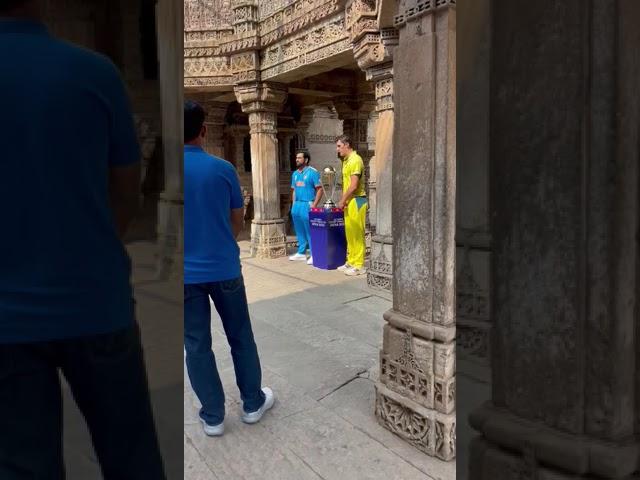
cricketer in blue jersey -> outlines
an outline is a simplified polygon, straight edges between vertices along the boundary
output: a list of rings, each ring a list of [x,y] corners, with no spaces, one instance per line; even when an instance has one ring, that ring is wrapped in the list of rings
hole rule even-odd
[[[322,186],[319,172],[314,168],[308,165],[311,159],[309,153],[305,151],[299,151],[296,155],[296,162],[297,170],[293,172],[291,181],[292,195],[292,208],[291,213],[298,242],[298,251],[292,256],[288,258],[293,261],[302,261],[306,260],[309,265],[313,265],[311,238],[310,233],[309,214],[310,208],[316,208],[322,197]],[[307,260],[306,254],[307,248],[311,254]]]

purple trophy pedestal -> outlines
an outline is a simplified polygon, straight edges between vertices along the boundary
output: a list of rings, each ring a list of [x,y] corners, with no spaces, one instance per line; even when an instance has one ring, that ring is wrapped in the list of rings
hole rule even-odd
[[[344,214],[342,209],[334,208],[330,209],[318,208],[312,208],[309,213],[310,228],[313,257],[313,265],[318,268],[330,270],[335,269],[344,264],[346,260],[346,239],[344,225]]]

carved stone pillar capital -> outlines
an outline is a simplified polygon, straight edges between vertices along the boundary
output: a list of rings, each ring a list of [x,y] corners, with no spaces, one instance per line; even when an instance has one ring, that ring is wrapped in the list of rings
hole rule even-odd
[[[367,69],[366,74],[367,79],[374,82],[375,86],[376,111],[380,112],[394,109],[393,94],[393,62],[388,62]]]
[[[347,120],[368,118],[370,113],[375,109],[375,97],[370,94],[362,94],[358,95],[349,95],[336,97],[333,101],[339,119],[343,120]]]
[[[285,86],[273,83],[254,82],[241,85],[235,87],[234,91],[238,102],[242,106],[242,111],[246,113],[265,112],[279,113],[282,109],[287,97],[287,90]]]

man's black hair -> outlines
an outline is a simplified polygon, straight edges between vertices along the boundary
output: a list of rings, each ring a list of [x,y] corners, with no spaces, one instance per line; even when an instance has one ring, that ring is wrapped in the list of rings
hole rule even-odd
[[[301,149],[296,152],[296,157],[298,154],[302,154],[304,158],[306,164],[309,164],[311,160],[311,158],[309,152],[305,150]]]
[[[191,100],[184,101],[184,139],[185,143],[189,142],[197,138],[200,133],[206,117],[206,113],[203,107],[198,103]]]

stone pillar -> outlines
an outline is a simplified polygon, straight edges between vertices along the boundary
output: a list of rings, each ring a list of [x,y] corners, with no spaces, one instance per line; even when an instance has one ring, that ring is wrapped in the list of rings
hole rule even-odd
[[[307,140],[308,130],[313,119],[315,111],[315,107],[303,107],[302,112],[300,119],[296,124],[296,128],[300,139],[300,148],[307,148]]]
[[[235,94],[244,112],[248,112],[251,138],[251,148],[254,218],[252,223],[251,242],[252,255],[262,258],[274,258],[286,255],[285,220],[281,217],[279,190],[279,171],[277,129],[277,115],[282,108],[287,95],[286,89],[276,84],[255,83],[242,85],[235,87]]]
[[[493,1],[490,114],[493,321],[492,334],[492,401],[470,415],[470,424],[482,434],[471,445],[469,476],[471,480],[508,479],[635,479],[640,469],[640,365],[638,361],[638,327],[640,184],[640,52],[637,47],[640,42],[640,3],[632,1],[569,1],[556,4],[530,3],[523,9],[508,0]]]
[[[244,141],[246,132],[233,126],[228,129],[232,136],[233,146],[233,157],[232,161],[235,165],[236,169],[240,175],[246,173],[245,169],[244,160]]]
[[[182,278],[183,266],[183,139],[183,39],[184,33],[182,4],[171,0],[159,0],[156,9],[159,68],[162,114],[162,136],[164,155],[164,190],[160,195],[158,210],[158,228],[159,262],[157,272],[158,278]]]
[[[337,98],[333,103],[338,114],[339,119],[343,121],[343,133],[351,137],[354,143],[353,148],[367,161],[369,157],[368,140],[368,127],[369,117],[376,105],[373,95],[365,94],[361,95],[345,96]]]
[[[367,284],[373,289],[386,291],[391,293],[392,287],[393,264],[392,211],[392,175],[394,120],[393,87],[393,67],[391,62],[387,64],[373,67],[367,71],[367,77],[375,82],[377,120],[376,125],[376,144],[375,155],[372,159],[370,169],[371,175],[370,192],[375,189],[375,210],[371,218],[371,223],[375,227],[371,242],[371,257],[370,266],[367,272]]]
[[[228,160],[225,155],[224,142],[224,130],[225,118],[227,111],[227,105],[219,102],[206,102],[204,106],[207,112],[207,116],[205,120],[205,124],[207,128],[207,134],[204,147],[205,151],[215,156]]]
[[[290,150],[290,141],[293,135],[289,133],[282,133],[279,140],[281,144],[280,171],[285,172],[290,172],[291,161],[291,157],[293,153]]]
[[[454,1],[446,1],[417,12],[412,8],[410,17],[402,10],[396,18],[399,31],[399,43],[394,53],[394,102],[395,118],[392,192],[393,204],[402,207],[394,209],[392,221],[393,243],[393,308],[384,315],[386,322],[380,359],[380,377],[376,387],[376,415],[381,424],[427,454],[445,460],[453,460],[456,451],[455,436],[455,187],[456,82],[455,67],[456,11]]]

